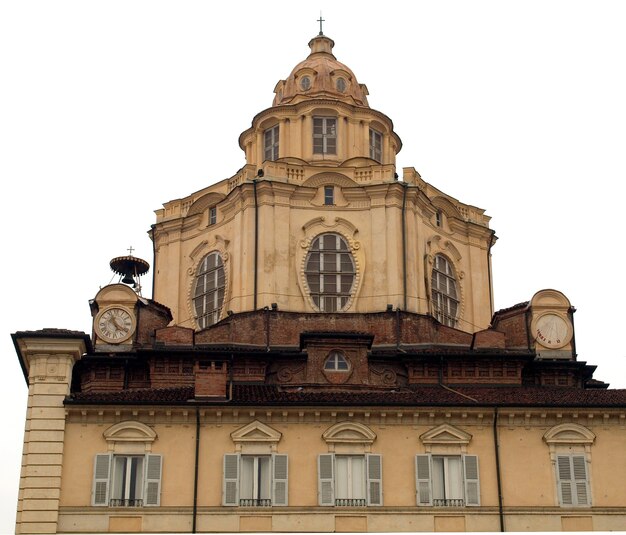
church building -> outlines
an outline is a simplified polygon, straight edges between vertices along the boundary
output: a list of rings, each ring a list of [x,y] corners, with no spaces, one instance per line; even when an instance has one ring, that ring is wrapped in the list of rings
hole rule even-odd
[[[110,262],[121,281],[101,288],[89,303],[93,320],[91,333],[54,329],[15,332],[12,337],[29,390],[16,528],[17,533],[527,531],[626,530],[626,394],[593,377],[596,368],[577,356],[573,305],[560,290],[540,289],[526,301],[494,312],[491,258],[497,240],[486,212],[426,183],[414,168],[395,168],[402,142],[389,116],[368,106],[368,88],[333,54],[334,41],[321,32],[309,42],[310,54],[275,85],[272,105],[257,114],[238,140],[246,163],[231,177],[163,205],[149,231],[155,251],[150,263],[129,254]],[[139,278],[150,272],[153,298],[142,297]]]

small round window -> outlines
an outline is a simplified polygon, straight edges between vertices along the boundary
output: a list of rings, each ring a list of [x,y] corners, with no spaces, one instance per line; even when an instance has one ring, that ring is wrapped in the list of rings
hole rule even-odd
[[[345,79],[343,78],[338,78],[336,82],[336,87],[339,92],[344,93],[346,89],[347,85]]]
[[[311,80],[309,76],[303,76],[300,81],[300,86],[302,90],[306,91],[310,89],[311,85]]]
[[[331,371],[348,371],[350,367],[348,362],[344,355],[339,351],[332,351],[329,355],[325,362],[324,366],[324,370]]]
[[[197,271],[193,294],[193,305],[198,326],[203,329],[217,322],[220,317],[224,299],[225,283],[225,273],[223,263],[220,255],[216,252],[212,252],[205,256],[200,265]]]

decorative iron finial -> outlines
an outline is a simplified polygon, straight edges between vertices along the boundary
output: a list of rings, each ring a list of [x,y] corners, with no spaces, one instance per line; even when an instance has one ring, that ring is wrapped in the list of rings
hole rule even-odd
[[[320,11],[320,17],[318,20],[318,21],[320,25],[320,30],[318,35],[320,36],[324,36],[323,31],[322,23],[325,22],[325,19],[322,18],[322,14]]]
[[[130,246],[127,250],[129,251],[129,255],[132,256],[132,254],[133,250],[134,250],[132,246]]]

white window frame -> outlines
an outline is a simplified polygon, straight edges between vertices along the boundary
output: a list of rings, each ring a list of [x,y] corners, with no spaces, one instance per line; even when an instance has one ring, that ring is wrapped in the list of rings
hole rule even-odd
[[[318,455],[318,502],[320,506],[349,507],[383,506],[382,462],[382,455],[369,453],[361,454],[342,454],[328,453]],[[364,460],[364,487],[361,498],[341,497],[336,496],[337,482],[337,459],[347,459],[347,466],[351,468],[352,464],[350,460],[358,457]],[[346,481],[346,487],[351,488],[351,481]],[[348,477],[351,472],[349,468]]]
[[[339,312],[345,310],[349,303],[356,284],[356,265],[348,241],[341,235],[334,233],[325,233],[319,235],[313,240],[305,261],[305,275],[313,303],[323,312]],[[342,278],[351,276],[350,288],[344,292]],[[334,247],[327,249],[328,237],[335,237]],[[330,282],[334,282],[334,291],[330,292],[327,288]],[[344,267],[348,268],[347,262],[341,262],[347,259],[350,263],[349,270],[343,271]],[[319,263],[314,258],[315,254],[319,258]],[[317,263],[318,267],[314,268]]]
[[[162,464],[162,456],[155,454],[126,454],[120,455],[112,453],[96,454],[94,461],[92,496],[92,506],[120,507],[160,506]],[[116,460],[123,458],[129,459],[136,458],[142,458],[141,476],[141,496],[133,499],[123,498],[116,498],[112,496],[115,484],[114,467]],[[126,485],[123,496],[127,496],[131,479],[127,477]],[[127,462],[126,475],[130,475],[131,464]]]
[[[336,117],[313,117],[313,154],[322,154],[337,155],[337,134],[338,122]]]
[[[450,327],[456,327],[460,308],[459,287],[453,263],[444,255],[440,254],[436,254],[433,260],[433,264],[431,278],[431,297],[434,317],[441,323]]]
[[[288,455],[275,453],[258,455],[235,453],[233,454],[225,454],[223,458],[223,480],[222,505],[232,507],[263,507],[288,506]],[[243,461],[245,458],[253,460],[253,466],[258,467],[261,458],[269,459],[269,479],[270,498],[260,498],[258,494],[260,489],[256,485],[258,481],[253,479],[253,498],[241,498]]]
[[[417,506],[458,507],[480,506],[480,489],[478,456],[474,455],[418,454],[415,459],[416,489]],[[448,499],[433,496],[433,458],[447,458],[460,458],[462,471],[461,476],[463,481],[459,482],[463,489],[463,499]]]
[[[383,140],[383,134],[380,132],[370,127],[369,132],[369,146],[370,158],[382,164]]]
[[[197,324],[202,329],[206,328],[220,320],[225,296],[226,277],[224,265],[221,254],[217,251],[213,251],[205,256],[200,263],[196,271],[196,275],[193,287],[193,308]],[[217,257],[215,265],[210,266],[211,260],[209,259]],[[203,289],[198,288],[202,281]]]
[[[276,161],[279,157],[279,125],[276,125],[270,128],[269,128],[264,131],[264,160],[271,161]]]
[[[337,350],[332,350],[329,354],[324,364],[324,370],[328,371],[343,372],[348,372],[350,369],[350,364],[348,360],[342,352]]]

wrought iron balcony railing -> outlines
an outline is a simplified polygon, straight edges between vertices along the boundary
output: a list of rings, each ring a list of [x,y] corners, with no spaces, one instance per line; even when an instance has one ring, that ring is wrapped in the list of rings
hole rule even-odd
[[[143,499],[110,499],[109,506],[112,507],[143,507]]]
[[[365,507],[367,504],[365,499],[335,499],[335,506],[350,507]]]
[[[433,505],[439,507],[464,507],[464,499],[433,499]]]
[[[245,507],[271,507],[272,503],[271,504],[271,499],[239,499],[239,505]]]

